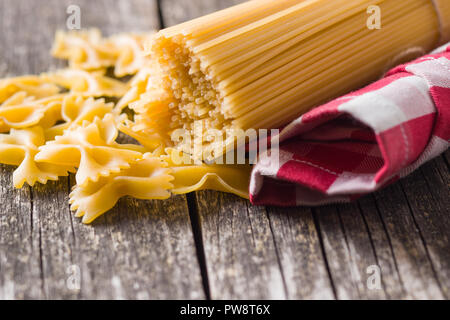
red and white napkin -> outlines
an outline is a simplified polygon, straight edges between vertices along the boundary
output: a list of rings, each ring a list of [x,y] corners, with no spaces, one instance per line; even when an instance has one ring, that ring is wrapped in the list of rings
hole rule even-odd
[[[347,202],[374,191],[407,175],[426,162],[436,157],[448,149],[450,136],[450,43],[429,54],[405,65],[399,66],[388,72],[383,79],[361,90],[354,92],[314,109],[293,122],[282,130],[279,136],[280,144],[280,159],[279,163],[262,158],[253,168],[250,187],[250,197],[253,204],[260,205],[294,206],[299,205],[319,205],[328,203]]]

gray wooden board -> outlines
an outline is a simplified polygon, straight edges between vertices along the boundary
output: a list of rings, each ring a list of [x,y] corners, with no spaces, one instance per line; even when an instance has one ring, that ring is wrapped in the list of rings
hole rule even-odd
[[[448,298],[450,262],[449,224],[449,177],[447,152],[445,162],[443,156],[431,162],[405,180],[375,194],[368,196],[353,204],[312,208],[293,208],[287,209],[251,207],[248,202],[232,196],[209,191],[196,193],[195,199],[199,220],[199,232],[202,238],[208,282],[212,298],[296,298],[379,299]],[[170,26],[244,1],[208,0],[188,1],[160,0],[164,25]],[[369,287],[367,283],[373,273],[374,266],[381,270],[381,288]]]
[[[196,252],[186,199],[183,195],[163,202],[122,199],[115,208],[92,226],[85,226],[69,212],[68,194],[73,181],[65,177],[56,183],[19,190],[13,188],[11,179],[13,167],[0,166],[0,298],[66,298],[99,299],[107,298],[154,299],[177,298],[200,299],[205,297]],[[52,59],[49,52],[56,29],[65,29],[68,5],[79,5],[81,10],[81,28],[98,27],[106,34],[131,31],[147,31],[159,27],[156,2],[144,0],[123,1],[119,0],[64,0],[41,1],[27,0],[10,1],[0,0],[0,47],[1,76],[43,72],[54,66],[64,65]],[[76,278],[80,274],[81,290],[77,291]]]

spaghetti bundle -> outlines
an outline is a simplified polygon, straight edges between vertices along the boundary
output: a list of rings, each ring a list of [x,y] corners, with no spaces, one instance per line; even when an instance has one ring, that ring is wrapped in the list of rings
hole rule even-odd
[[[380,77],[394,63],[400,63],[401,54],[414,47],[418,53],[426,52],[437,46],[444,33],[442,19],[450,17],[448,4],[439,12],[431,0],[254,0],[160,31],[147,48],[148,53],[158,60],[160,70],[155,73],[165,97],[170,96],[170,104],[156,103],[160,99],[156,94],[136,102],[130,106],[135,109],[140,120],[140,126],[145,123],[148,130],[169,135],[179,129],[185,129],[194,139],[195,123],[201,122],[201,133],[206,135],[210,130],[215,129],[223,133],[236,130],[279,128],[293,120],[313,107],[346,93]],[[382,28],[372,30],[367,26],[368,10],[372,6],[378,6],[382,15]],[[203,149],[220,157],[222,148],[217,146],[215,140],[206,138],[201,141]],[[225,145],[234,144],[234,140],[225,140]],[[175,142],[175,147],[181,148],[181,143]]]

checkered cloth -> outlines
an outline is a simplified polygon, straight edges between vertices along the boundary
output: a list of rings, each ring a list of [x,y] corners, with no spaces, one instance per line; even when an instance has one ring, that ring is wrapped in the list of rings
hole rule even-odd
[[[280,145],[280,161],[270,161],[268,153],[262,157],[254,167],[252,174],[250,188],[250,197],[253,204],[282,206],[313,205],[351,201],[376,190],[409,174],[421,165],[446,151],[449,147],[450,131],[450,43],[429,54],[407,64],[399,66],[387,73],[383,79],[361,90],[351,93],[312,110],[283,129],[279,135]]]

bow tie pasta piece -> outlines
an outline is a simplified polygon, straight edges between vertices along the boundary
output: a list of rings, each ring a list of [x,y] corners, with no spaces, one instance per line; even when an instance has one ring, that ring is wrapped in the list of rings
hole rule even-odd
[[[69,96],[64,100],[62,108],[62,118],[68,123],[78,125],[82,124],[85,121],[93,121],[96,117],[103,118],[107,114],[113,111],[114,103],[106,103],[104,99],[98,99],[96,100],[92,97],[87,99],[80,96],[72,95],[74,96]]]
[[[56,34],[52,50],[52,55],[57,58],[68,60],[70,67],[74,69],[93,70],[97,70],[110,67],[114,65],[117,59],[116,53],[114,49],[104,43],[101,33],[98,29],[91,29],[86,31],[68,31],[70,32],[58,31]]]
[[[167,149],[166,152],[168,154],[162,157],[168,164],[172,171],[174,179],[172,182],[174,186],[172,190],[172,194],[184,194],[201,190],[214,190],[234,194],[245,199],[249,199],[248,187],[249,187],[250,176],[252,167],[249,165],[208,165],[204,164],[198,165],[192,164],[190,157],[184,155],[179,151],[172,149]]]
[[[83,186],[76,186],[70,196],[71,210],[76,211],[76,217],[83,217],[83,223],[89,224],[101,215],[111,209],[121,197],[128,196],[144,200],[161,199],[166,199],[170,197],[170,193],[168,190],[172,188],[170,181],[174,179],[170,174],[170,169],[167,168],[167,164],[159,158],[146,153],[142,159],[132,164],[129,169],[122,170],[121,172],[113,174],[107,177],[102,177],[95,182],[91,181]]]
[[[48,81],[56,84],[67,89],[72,93],[80,94],[87,97],[122,97],[126,92],[128,88],[126,84],[113,78],[105,77],[104,72],[98,71],[90,73],[82,70],[68,69],[64,69],[51,73],[42,74],[42,77]]]
[[[132,103],[139,100],[140,96],[146,92],[148,88],[150,78],[153,72],[152,68],[145,66],[130,80],[129,85],[130,88],[124,96],[120,100],[117,104],[115,109],[119,113],[126,107]]]
[[[146,93],[155,99],[163,100],[168,101],[170,97],[173,101],[173,97],[169,96],[170,90],[164,90],[166,77],[163,76],[161,68],[158,62],[154,59],[147,59],[144,66],[140,70],[132,79],[129,84],[130,89],[118,103],[116,108],[119,112],[133,103],[139,101],[141,95]],[[137,108],[142,107],[145,102],[145,100],[139,104],[134,106]]]
[[[64,130],[68,130],[71,126],[80,125],[85,121],[92,122],[97,117],[102,118],[113,111],[114,105],[113,103],[106,103],[104,99],[85,98],[79,95],[68,95],[62,100],[61,117],[65,122],[57,125],[45,130],[46,140],[52,140],[57,136],[63,135]]]
[[[22,129],[38,125],[44,128],[48,128],[54,125],[57,121],[61,120],[61,108],[64,97],[63,95],[58,95],[38,100],[35,100],[31,97],[25,98],[22,93],[18,93],[5,102],[0,109],[0,132],[6,132],[12,129]],[[14,105],[13,102],[19,103]]]
[[[135,112],[133,129],[136,133],[140,131],[158,135],[164,141],[171,141],[171,138],[174,120],[170,110],[174,105],[176,100],[169,90],[165,87],[168,83],[162,75],[162,71],[157,61],[151,60],[147,66],[139,73],[131,83],[131,88],[129,91],[116,106],[116,112],[119,112],[127,106]],[[165,145],[172,145],[168,143]]]
[[[136,80],[133,82],[130,90],[124,98],[120,101],[116,107],[116,111],[120,110],[127,106],[135,112],[133,129],[135,132],[142,131],[160,136],[163,141],[171,141],[171,133],[172,116],[167,108],[172,106],[175,100],[168,90],[164,90],[164,85],[161,81],[161,77],[154,77],[159,72],[159,67],[151,68],[149,67],[136,76]],[[128,99],[127,102],[123,100]]]
[[[119,124],[118,129],[125,134],[133,138],[137,141],[143,146],[145,147],[148,152],[153,152],[159,148],[164,148],[168,145],[168,141],[164,141],[160,134],[149,131],[143,130],[136,130],[135,125],[131,120],[127,120],[124,122]]]
[[[56,85],[39,76],[20,76],[22,77],[6,78],[0,80],[0,103],[3,103],[15,94],[19,92],[24,92],[28,96],[32,96],[38,99],[47,97],[55,95],[60,92],[60,88]]]
[[[34,96],[29,96],[27,92],[23,91],[18,91],[12,95],[2,103],[0,104],[0,108],[3,107],[18,105],[26,102],[30,102],[36,100]]]
[[[43,128],[39,127],[33,127],[22,130],[11,129],[10,134],[0,134],[0,162],[4,164],[18,166],[13,175],[13,183],[16,188],[22,188],[25,182],[32,186],[37,182],[44,184],[49,180],[57,181],[59,176],[67,176],[69,172],[74,172],[74,167],[68,166],[60,166],[52,164],[36,163],[34,158],[38,151],[38,147],[45,143]]]
[[[129,168],[131,164],[142,157],[142,153],[119,144],[115,142],[118,134],[114,116],[108,113],[103,119],[97,118],[92,123],[86,122],[81,126],[76,126],[70,130],[66,130],[63,135],[57,137],[40,148],[39,152],[35,158],[37,162],[44,162],[58,165],[78,167],[76,178],[77,184],[82,186],[91,181],[96,182],[102,177],[108,176],[121,170]]]
[[[126,33],[128,34],[120,34],[107,39],[105,41],[109,47],[115,48],[117,55],[117,59],[114,65],[114,72],[116,77],[121,77],[135,74],[145,66],[149,59],[144,52],[144,44],[152,39],[154,33],[138,34]]]
[[[147,108],[145,112],[137,114],[135,113],[133,129],[135,131],[144,131],[159,135],[163,141],[171,141],[171,136],[173,131],[171,127],[172,120],[170,114],[167,110],[167,106],[171,101],[170,97],[158,96],[147,93],[140,96],[142,98],[137,102],[130,105],[131,109],[135,111],[141,108],[145,104]]]
[[[57,31],[52,51],[52,55],[57,58],[68,60],[71,68],[89,71],[101,70],[110,67],[114,67],[115,77],[121,77],[136,74],[145,64],[147,59],[144,53],[144,43],[150,41],[155,32],[144,33],[140,34],[136,33],[128,33],[115,35],[109,38],[103,38],[98,29],[92,29],[85,31],[69,31],[71,32]]]

